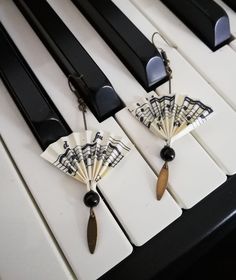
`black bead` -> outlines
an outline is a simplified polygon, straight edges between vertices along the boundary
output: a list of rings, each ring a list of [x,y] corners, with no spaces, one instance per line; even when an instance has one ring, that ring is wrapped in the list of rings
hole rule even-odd
[[[160,153],[161,158],[165,161],[168,162],[168,161],[172,161],[175,157],[175,153],[174,149],[173,149],[169,146],[167,145],[163,147]]]
[[[86,206],[91,208],[97,206],[99,203],[100,199],[99,195],[95,192],[91,190],[92,191],[87,192],[84,197],[84,202]]]

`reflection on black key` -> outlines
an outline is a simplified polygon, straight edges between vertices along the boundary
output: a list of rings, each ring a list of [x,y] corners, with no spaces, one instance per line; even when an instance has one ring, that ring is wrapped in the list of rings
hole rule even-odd
[[[230,32],[229,19],[226,13],[218,4],[211,0],[160,0],[177,16],[207,45],[213,50],[215,50],[228,42],[231,36]]]
[[[226,4],[236,12],[236,0],[223,0]]]
[[[147,91],[154,89],[159,85],[166,81],[167,77],[164,65],[161,57],[158,51],[152,44],[136,27],[119,9],[112,1],[108,0],[71,0],[80,10],[109,45],[140,83]]]
[[[14,0],[14,1],[36,32],[51,53],[54,58],[67,76],[71,75],[75,75],[78,77],[82,75],[82,79],[73,79],[73,85],[78,90],[90,109],[99,121],[102,121],[115,113],[124,107],[123,103],[113,88],[108,79],[82,46],[80,44],[59,17],[45,0]]]
[[[0,23],[0,77],[8,89],[10,94],[15,102],[39,143],[42,149],[46,149],[48,145],[56,141],[61,137],[70,134],[71,130],[38,80],[19,52],[2,25]]]

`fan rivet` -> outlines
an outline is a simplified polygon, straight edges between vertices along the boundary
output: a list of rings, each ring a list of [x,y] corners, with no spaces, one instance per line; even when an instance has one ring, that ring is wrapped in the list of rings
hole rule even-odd
[[[165,146],[164,146],[160,152],[160,155],[163,160],[167,162],[172,161],[175,157],[175,153],[174,149],[167,145]]]
[[[97,206],[99,204],[100,198],[98,194],[96,192],[91,190],[92,191],[87,192],[84,197],[84,202],[86,206],[91,208]]]

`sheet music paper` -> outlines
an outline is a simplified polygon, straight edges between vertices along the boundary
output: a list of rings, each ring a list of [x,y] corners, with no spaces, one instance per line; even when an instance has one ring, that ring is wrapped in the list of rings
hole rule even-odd
[[[74,133],[68,136],[60,138],[58,141],[52,144],[40,155],[45,159],[70,176],[86,184],[92,183],[92,185],[99,181],[107,172],[118,164],[131,149],[131,143],[127,140],[121,137],[117,136],[101,131],[96,131],[86,130],[86,131]]]
[[[214,111],[209,107],[205,105],[199,100],[194,100],[187,96],[181,95],[171,95],[159,96],[156,94],[154,94],[149,97],[145,97],[141,98],[136,102],[131,105],[128,109],[133,115],[133,116],[146,126],[151,132],[165,140],[168,143],[172,142],[178,138],[186,134],[207,120],[210,114]]]

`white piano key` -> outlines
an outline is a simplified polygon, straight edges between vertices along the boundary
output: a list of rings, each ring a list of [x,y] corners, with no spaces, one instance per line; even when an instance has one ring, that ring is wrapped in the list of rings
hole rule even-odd
[[[234,132],[236,129],[236,115],[232,108],[215,92],[209,84],[205,82],[201,76],[173,49],[167,54],[172,62],[171,66],[173,71],[172,87],[176,93],[177,92],[186,94],[196,99],[199,99],[213,108],[215,114],[213,116],[206,125],[203,125],[194,130],[192,133],[199,142],[213,158],[226,174],[231,175],[236,174],[236,167],[235,163],[236,153],[236,145],[235,147],[236,136]],[[158,92],[163,94],[168,92],[168,85],[158,88]]]
[[[197,72],[178,52],[177,50],[167,45],[160,36],[155,36],[155,44],[165,50],[170,61],[171,67],[173,71],[172,88],[174,92],[187,94],[195,98],[198,98],[213,108],[216,113],[208,124],[197,128],[193,133],[196,138],[217,163],[224,171],[227,175],[233,175],[236,171],[235,159],[236,157],[236,148],[235,144],[236,140],[236,136],[234,132],[236,129],[236,114],[232,109],[213,89]],[[153,25],[142,15],[140,11],[135,8],[130,2],[123,3],[118,0],[112,0],[146,36],[151,41],[152,34],[157,31]],[[168,94],[168,83],[158,88],[158,91],[162,94]]]
[[[214,190],[226,180],[226,177],[223,173],[191,135],[187,135],[173,143],[173,147],[176,153],[176,157],[174,161],[169,163],[169,184],[168,189],[183,208],[190,208]],[[163,161],[160,157],[160,151],[164,145],[164,141],[158,138],[134,118],[129,117],[130,114],[126,108],[117,113],[117,119],[122,125],[124,129],[135,142],[139,150],[142,151],[143,155],[158,174],[163,164]]]
[[[61,172],[39,157],[41,152],[38,145],[7,92],[1,84],[0,87],[0,107],[1,111],[4,115],[0,123],[0,130],[3,137],[8,146],[11,153],[31,192],[62,250],[74,272],[79,279],[96,279],[122,260],[132,252],[132,247],[103,202],[102,200],[99,205],[95,210],[99,226],[99,233],[97,247],[95,252],[92,256],[88,250],[87,246],[86,235],[87,222],[89,214],[89,210],[83,203],[83,197],[85,193],[85,187],[80,183]]]
[[[213,0],[224,9],[228,16],[230,21],[230,26],[231,32],[234,37],[236,37],[236,15],[235,11],[232,10],[227,4],[220,0]]]
[[[112,53],[100,37],[77,10],[71,4],[66,1],[60,1],[60,6],[58,1],[54,1],[50,0],[49,2],[74,34],[89,52],[101,68],[109,78],[118,93],[122,98],[126,104],[134,101],[140,96],[146,94],[142,88]],[[225,181],[226,177],[223,173],[204,151],[200,145],[190,136],[188,138],[190,151],[195,151],[194,153],[199,154],[196,161],[196,165],[192,165],[191,168],[188,168],[187,179],[183,176],[183,173],[179,173],[179,180],[173,179],[171,191],[174,195],[180,205],[185,208],[190,208],[214,189],[218,187],[221,183]],[[154,156],[155,160],[152,161],[150,154],[146,155],[146,150],[139,141],[140,141],[140,135],[137,130],[133,129],[133,117],[129,114],[122,118],[118,112],[117,116],[121,125],[131,137],[133,141],[144,155],[146,159],[152,166],[155,171],[159,171],[163,163],[160,159],[158,167],[157,166],[158,159]],[[207,169],[209,173],[213,172],[214,176],[210,177],[210,180],[203,180]],[[185,166],[188,167],[188,163],[183,160],[180,168],[183,172]],[[131,4],[127,2],[123,4],[128,10]],[[154,145],[155,154],[159,158],[158,154],[160,150],[155,150],[156,146]],[[184,142],[187,140],[181,140],[179,146],[180,148],[182,141]],[[149,135],[144,133],[148,139]],[[207,163],[201,164],[202,161]],[[183,143],[182,147],[186,146]],[[196,183],[194,185],[192,181]],[[138,21],[138,16],[136,18]]]
[[[0,278],[3,279],[51,279],[64,280],[73,278],[64,262],[55,245],[29,196],[22,181],[16,171],[3,145],[0,140],[0,175],[1,179],[0,194],[0,222],[1,226],[0,235]]]
[[[234,39],[234,40],[230,42],[230,45],[233,50],[236,51],[236,39]]]
[[[162,3],[156,0],[131,0],[139,9],[168,40],[177,46],[178,50],[212,86],[228,103],[231,106],[236,110],[235,80],[236,66],[236,54],[230,46],[226,45],[214,52],[213,52],[195,35]]]
[[[131,168],[127,160],[123,166],[118,166],[119,169],[125,170],[123,178],[119,178],[119,174],[114,175],[111,180],[107,176],[100,184],[99,188],[118,219],[124,227],[132,243],[138,246],[142,245],[166,227],[183,213],[180,208],[167,191],[160,202],[156,200],[156,191],[155,187],[157,179],[153,171],[149,168],[147,168],[147,164],[145,161],[141,161],[140,155],[136,152],[130,154],[129,162],[132,162],[132,172],[129,172]],[[117,185],[116,181],[119,181],[119,187],[112,185]]]
[[[181,215],[182,212],[180,208],[167,191],[162,200],[157,202],[156,197],[156,192],[155,187],[157,179],[154,173],[140,155],[134,147],[124,164],[117,165],[117,172],[113,172],[112,178],[107,177],[99,184],[99,188],[108,203],[123,226],[129,237],[131,242],[138,246],[142,245],[166,227]],[[121,135],[121,129],[117,126],[115,126],[113,119],[108,119],[107,126],[113,127],[113,131]]]
[[[155,190],[149,182],[154,182],[155,186],[156,177],[147,164],[134,148],[123,162],[117,166],[112,175],[108,177],[100,183],[100,189],[114,212],[119,218],[123,226],[128,233],[131,240],[135,245],[141,245],[148,240],[181,215],[181,210],[172,197],[167,192],[161,203],[157,202],[154,194]],[[81,129],[83,121],[80,113],[77,108],[76,98],[69,91],[66,79],[43,45],[13,5],[7,4],[0,15],[5,26],[20,50],[47,91],[73,130]],[[116,244],[114,252],[110,250],[110,252],[102,251],[98,253],[97,257],[104,255],[100,270],[105,270],[114,263],[113,258],[107,259],[110,253],[116,257],[116,253],[123,253],[125,258],[124,246],[125,242],[122,236],[121,240],[117,243],[111,240],[112,244]],[[95,129],[99,127],[119,134],[123,132],[112,117],[99,125],[91,113],[88,113],[88,127]],[[71,248],[67,248],[67,256],[71,258],[69,261],[75,262],[70,253]],[[87,211],[82,202],[78,207],[83,207],[82,214]],[[131,198],[134,205],[138,205],[139,207],[130,207]],[[52,225],[54,226],[54,216],[50,217]],[[160,212],[164,213],[161,218],[156,218]],[[114,224],[112,224],[113,230],[117,230]],[[106,248],[113,246],[109,242]],[[50,177],[51,167],[47,174]],[[103,247],[106,241],[106,235],[104,238]],[[63,177],[63,181],[69,179],[71,183],[71,178],[67,179]],[[85,276],[85,270],[89,268],[86,266],[83,272]],[[127,217],[127,209],[129,209],[129,214]],[[89,263],[88,259],[82,261]],[[108,230],[111,237],[111,229]],[[76,245],[73,251],[75,255]],[[46,163],[45,168],[50,166]],[[100,215],[107,215],[105,212]],[[85,221],[88,216],[85,214]],[[80,191],[84,194],[84,189]],[[80,199],[76,202],[80,204]],[[45,209],[49,205],[44,205]],[[103,229],[103,224],[99,227]],[[68,240],[63,240],[63,242],[68,242]],[[34,57],[37,52],[37,58]],[[140,219],[137,225],[137,219]],[[24,29],[24,33],[20,31]],[[55,174],[59,174],[57,170]],[[81,212],[73,210],[73,212]],[[76,261],[79,259],[77,255]],[[11,21],[14,17],[14,22]],[[74,182],[74,185],[79,183]]]
[[[192,133],[198,141],[212,157],[227,175],[232,175],[236,173],[236,167],[235,163],[236,153],[236,145],[235,147],[236,137],[235,133],[236,127],[236,115],[232,108],[227,104],[197,72],[172,48],[171,51],[167,51],[169,57],[172,62],[171,65],[173,72],[172,87],[174,92],[186,94],[196,99],[199,99],[213,108],[215,114],[212,117],[206,124],[199,127],[192,132]],[[158,92],[168,94],[168,86],[165,85],[158,88]]]

